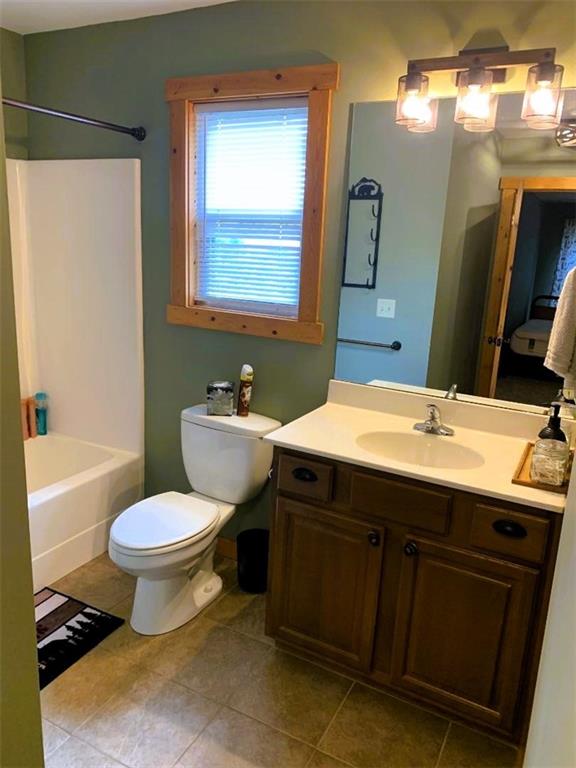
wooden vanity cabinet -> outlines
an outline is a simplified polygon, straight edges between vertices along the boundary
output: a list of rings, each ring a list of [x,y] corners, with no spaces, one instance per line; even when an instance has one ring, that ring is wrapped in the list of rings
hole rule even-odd
[[[280,497],[277,501],[274,529],[274,566],[276,574],[274,592],[277,597],[271,607],[275,636],[287,642],[291,642],[356,669],[370,670],[380,581],[384,529],[363,521],[313,508],[307,505]]]
[[[272,637],[304,654],[355,672],[360,678],[394,690],[520,743],[525,739],[543,633],[561,519],[560,515],[276,448],[274,517],[272,523],[270,579],[266,629]]]
[[[397,685],[441,703],[465,716],[508,730],[512,728],[517,695],[527,642],[538,575],[536,570],[413,536],[405,536],[405,554],[400,577],[390,679]]]

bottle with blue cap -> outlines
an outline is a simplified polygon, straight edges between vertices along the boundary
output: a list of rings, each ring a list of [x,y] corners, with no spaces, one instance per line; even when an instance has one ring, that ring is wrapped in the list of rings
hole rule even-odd
[[[47,408],[48,410],[47,395],[45,392],[37,392],[35,395],[35,408],[37,432],[38,435],[47,435]]]

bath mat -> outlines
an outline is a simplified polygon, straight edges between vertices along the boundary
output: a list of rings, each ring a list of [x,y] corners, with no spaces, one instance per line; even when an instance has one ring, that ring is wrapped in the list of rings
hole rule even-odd
[[[34,595],[40,688],[42,689],[124,623],[124,620],[49,588],[45,588]]]

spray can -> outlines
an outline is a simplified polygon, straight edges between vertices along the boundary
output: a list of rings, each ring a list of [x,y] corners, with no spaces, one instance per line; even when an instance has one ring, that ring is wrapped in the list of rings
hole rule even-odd
[[[238,416],[248,416],[249,412],[254,374],[253,368],[249,364],[244,364],[241,370],[239,390],[237,413]]]

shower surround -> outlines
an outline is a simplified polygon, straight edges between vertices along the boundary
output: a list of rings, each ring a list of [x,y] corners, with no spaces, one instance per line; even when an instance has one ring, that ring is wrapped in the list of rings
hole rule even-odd
[[[26,441],[26,462],[35,590],[46,585],[106,550],[109,528],[116,514],[142,497],[143,481],[144,406],[140,210],[140,161],[122,160],[7,161],[9,202],[21,393],[22,397],[46,390],[49,398],[49,435]]]

